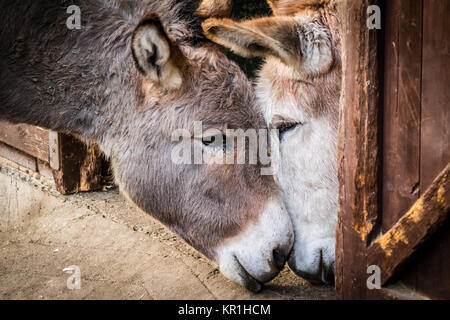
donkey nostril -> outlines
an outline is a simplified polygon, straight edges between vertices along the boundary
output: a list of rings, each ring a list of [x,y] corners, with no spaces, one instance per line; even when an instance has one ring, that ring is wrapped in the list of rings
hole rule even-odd
[[[279,250],[275,249],[274,251],[273,249],[273,255],[276,267],[280,270],[283,268],[286,260],[286,258]]]

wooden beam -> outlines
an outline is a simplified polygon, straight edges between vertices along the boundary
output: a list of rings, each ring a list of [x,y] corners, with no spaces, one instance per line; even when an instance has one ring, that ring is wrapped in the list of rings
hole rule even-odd
[[[80,191],[84,192],[89,191],[96,190],[101,188],[103,183],[102,178],[102,163],[101,159],[100,150],[97,145],[92,145],[87,147],[80,170]]]
[[[77,139],[71,136],[38,127],[22,124],[17,125],[2,121],[0,121],[0,155],[10,160],[14,161],[35,171],[41,169],[45,170],[44,174],[48,177],[48,169],[46,163],[52,170],[54,179],[57,190],[63,194],[68,194],[83,191],[91,191],[100,189],[102,186],[102,161],[98,147],[94,145],[88,147]]]
[[[40,160],[48,162],[49,160],[49,130],[44,129],[37,127],[23,124],[15,125],[0,120],[0,141],[6,144],[22,151]]]
[[[48,160],[50,167],[54,170],[59,170],[60,168],[60,152],[59,139],[59,135],[58,133],[53,131],[49,131],[49,138],[48,136],[49,142],[49,162]]]
[[[419,249],[422,244],[434,234],[450,215],[450,162],[428,189],[402,218],[386,233],[374,241],[369,248],[368,257],[368,265],[376,265],[380,267],[381,271],[381,281],[384,285],[411,256],[415,252]]]
[[[37,162],[35,158],[19,150],[12,147],[1,142],[0,143],[0,157],[4,158],[13,162],[21,166],[29,169],[33,171],[37,171]]]
[[[101,171],[102,166],[100,154],[97,146],[88,147],[76,138],[71,136],[59,133],[60,163],[60,170],[53,170],[53,174],[57,189],[62,194],[69,194],[84,191],[91,191],[100,189],[102,185]]]
[[[379,211],[380,132],[380,112],[381,108],[380,89],[380,56],[378,44],[380,32],[376,30],[369,30],[366,23],[368,17],[367,12],[368,6],[378,4],[378,1],[368,0],[343,0],[339,6],[341,25],[341,35],[343,50],[342,56],[343,62],[343,85],[340,109],[339,150],[339,207],[336,246],[336,290],[338,299],[365,299],[367,291],[366,282],[367,278],[366,253],[367,246],[378,219]]]

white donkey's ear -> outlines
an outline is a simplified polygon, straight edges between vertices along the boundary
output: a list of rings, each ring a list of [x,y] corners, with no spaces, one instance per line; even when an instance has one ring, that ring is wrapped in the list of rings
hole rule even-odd
[[[151,81],[165,89],[172,90],[180,88],[183,81],[181,71],[180,54],[178,48],[172,42],[167,35],[160,21],[157,17],[153,16],[146,19],[138,26],[134,32],[132,40],[132,53],[138,69],[142,73]]]
[[[322,74],[328,71],[333,63],[333,57],[331,39],[326,29],[318,20],[281,16],[256,19],[242,22],[235,22],[229,19],[218,19],[214,18],[208,19],[203,23],[203,29],[206,36],[211,40],[226,47],[236,53],[245,57],[265,56],[270,55],[278,58],[285,64],[304,74],[313,76]]]

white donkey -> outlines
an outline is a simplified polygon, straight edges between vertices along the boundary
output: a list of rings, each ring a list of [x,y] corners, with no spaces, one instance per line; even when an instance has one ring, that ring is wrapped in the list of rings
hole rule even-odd
[[[289,261],[290,268],[299,275],[313,282],[322,282],[330,284],[334,282],[335,234],[337,219],[338,186],[337,175],[337,143],[338,109],[341,87],[341,69],[339,25],[335,0],[268,0],[276,16],[251,20],[238,23],[228,19],[208,19],[203,25],[206,36],[216,42],[245,57],[260,56],[267,58],[260,73],[257,88],[258,97],[266,120],[270,127],[279,129],[279,136],[273,139],[272,151],[276,149],[274,144],[279,144],[279,172],[278,181],[284,192],[285,202],[294,224],[295,234],[295,245]]]

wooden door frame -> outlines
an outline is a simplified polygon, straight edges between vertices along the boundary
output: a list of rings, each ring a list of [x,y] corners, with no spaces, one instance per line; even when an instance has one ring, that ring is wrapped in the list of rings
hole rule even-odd
[[[407,298],[412,297],[386,287],[376,290],[369,290],[367,286],[368,273],[367,268],[372,265],[380,266],[382,286],[386,284],[420,246],[437,231],[449,216],[450,210],[450,163],[441,173],[429,188],[403,217],[389,230],[383,234],[380,227],[381,213],[381,174],[383,86],[382,82],[383,52],[382,30],[370,30],[367,26],[367,8],[371,5],[382,6],[382,1],[374,0],[343,0],[340,5],[341,33],[343,56],[343,85],[340,106],[340,116],[338,162],[340,187],[336,247],[336,292],[339,299]]]

